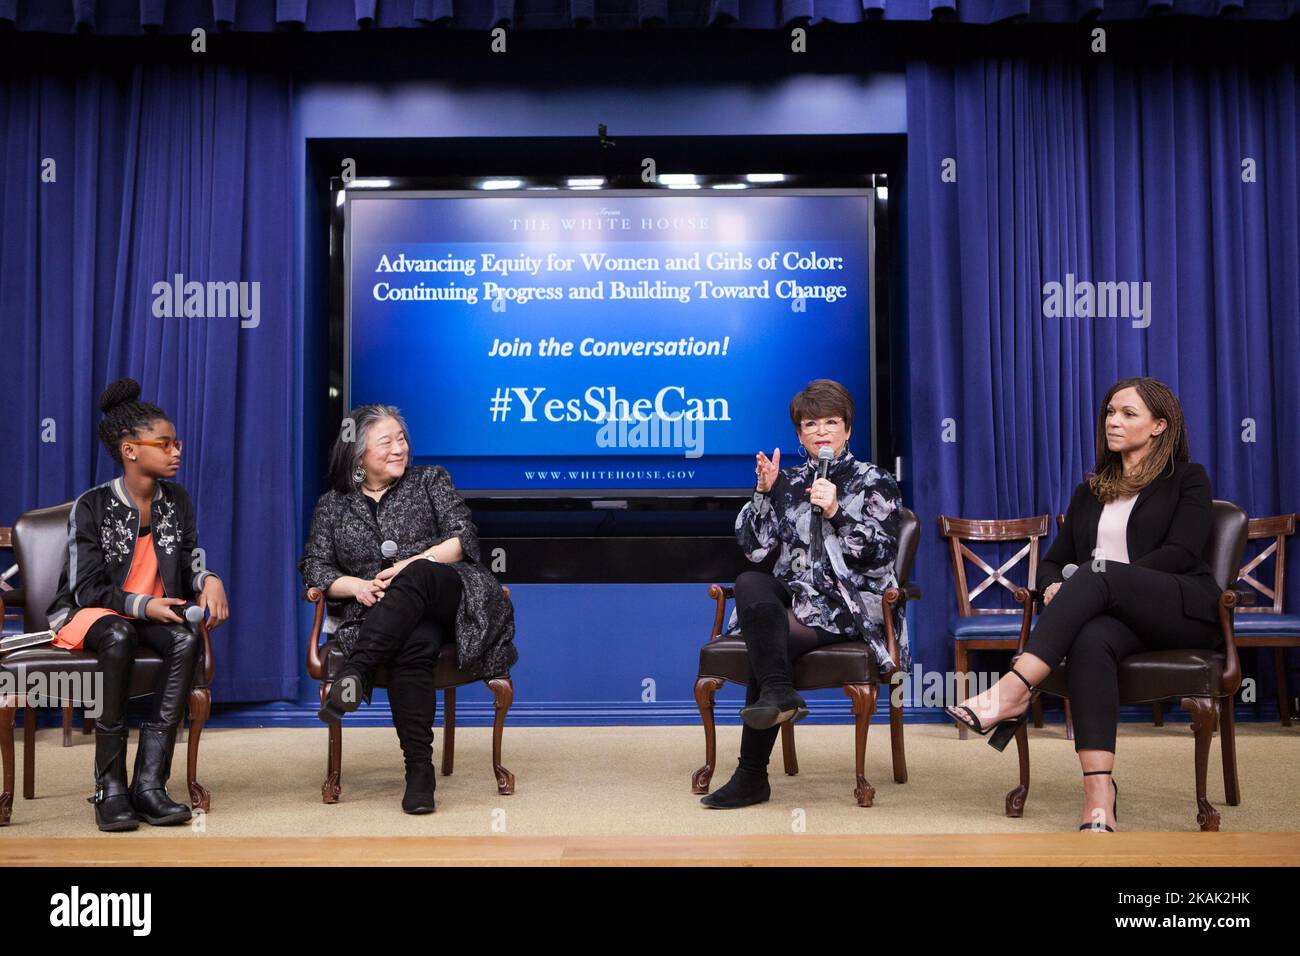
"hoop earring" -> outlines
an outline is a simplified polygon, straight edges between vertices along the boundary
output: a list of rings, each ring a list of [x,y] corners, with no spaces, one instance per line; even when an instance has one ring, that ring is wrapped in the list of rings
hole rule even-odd
[[[801,456],[806,460],[808,459],[808,453],[806,449],[800,441],[800,452]]]
[[[351,476],[354,484],[361,484],[364,480],[366,473],[364,467],[358,465]]]

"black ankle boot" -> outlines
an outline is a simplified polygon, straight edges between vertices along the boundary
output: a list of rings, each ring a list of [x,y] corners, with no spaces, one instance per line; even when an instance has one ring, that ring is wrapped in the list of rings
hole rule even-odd
[[[97,828],[107,832],[136,830],[139,825],[139,818],[133,808],[128,789],[126,767],[127,732],[124,723],[106,727],[96,721],[95,783],[97,791],[88,799],[94,806]]]
[[[787,720],[796,722],[809,715],[806,703],[794,689],[788,654],[788,621],[785,608],[776,604],[761,604],[747,608],[740,616],[741,633],[745,641],[751,669],[761,688],[758,700],[739,711],[741,718],[750,727],[760,730],[772,727]]]
[[[141,727],[130,794],[131,803],[141,819],[154,826],[173,825],[186,822],[192,817],[189,808],[172,800],[167,792],[166,785],[170,772],[177,727],[145,723]]]
[[[770,787],[766,773],[758,773],[738,768],[728,783],[717,790],[701,798],[701,804],[709,808],[724,809],[738,808],[768,801],[771,794]]]
[[[346,666],[333,681],[325,701],[318,711],[318,719],[328,723],[339,723],[344,714],[354,711],[359,707],[363,697],[368,696],[363,677],[357,669]]]
[[[408,814],[424,814],[436,812],[434,793],[436,786],[436,776],[434,766],[430,763],[408,764],[406,768],[406,786],[401,808]]]

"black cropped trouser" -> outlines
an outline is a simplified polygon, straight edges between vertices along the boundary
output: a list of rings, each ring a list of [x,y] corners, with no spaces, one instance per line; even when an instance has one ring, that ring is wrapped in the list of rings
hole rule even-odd
[[[185,712],[194,675],[200,638],[187,624],[153,622],[106,615],[93,623],[86,633],[83,646],[96,655],[103,682],[98,726],[107,730],[123,724],[129,699],[132,668],[137,647],[143,645],[155,651],[163,660],[163,666],[153,693],[150,723],[172,727],[176,726]]]
[[[432,759],[432,728],[435,706],[435,670],[442,642],[454,641],[456,617],[462,594],[460,575],[449,565],[421,559],[410,563],[392,579],[382,598],[368,611],[347,663],[359,672],[368,688],[379,665],[388,668],[387,688],[394,724],[407,764],[426,764]]]
[[[1024,648],[1054,669],[1066,660],[1069,695],[1074,725],[1076,750],[1114,751],[1119,713],[1118,665],[1126,656],[1143,651],[1180,648],[1214,649],[1223,639],[1217,624],[1184,615],[1179,581],[1169,573],[1112,561],[1098,572],[1088,563],[1063,582],[1051,602],[1042,610]]]
[[[791,607],[793,596],[788,588],[771,574],[755,571],[747,571],[740,574],[735,582],[734,595],[738,615],[744,616],[747,610],[762,604],[776,604],[787,609],[788,634],[786,638],[787,657],[792,666],[797,657],[820,646],[849,639],[848,637],[805,625],[797,620]],[[754,773],[765,773],[775,741],[780,731],[779,725],[763,730],[756,730],[745,724],[742,730],[739,765],[740,769]],[[746,705],[753,705],[758,699],[762,689],[751,671],[746,690]]]

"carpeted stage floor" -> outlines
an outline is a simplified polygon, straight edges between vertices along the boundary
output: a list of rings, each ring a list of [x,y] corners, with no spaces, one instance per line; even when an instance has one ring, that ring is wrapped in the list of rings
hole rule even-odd
[[[798,726],[799,775],[781,774],[779,743],[773,758],[772,801],[738,811],[706,811],[690,791],[690,775],[703,761],[703,732],[697,727],[637,728],[508,728],[505,735],[504,763],[517,777],[515,795],[498,796],[490,766],[490,729],[458,728],[455,773],[438,779],[436,814],[414,818],[399,811],[403,771],[394,731],[345,727],[341,802],[332,806],[320,802],[326,743],[325,728],[209,730],[203,733],[199,779],[212,791],[212,811],[196,827],[143,828],[135,834],[98,834],[86,797],[91,791],[92,737],[76,735],[72,748],[62,748],[57,729],[38,734],[35,800],[21,797],[21,742],[16,748],[18,774],[12,826],[0,830],[0,845],[14,838],[76,837],[119,842],[144,836],[183,839],[201,832],[210,837],[523,837],[622,838],[932,834],[1062,834],[1074,831],[1081,802],[1077,761],[1060,724],[1030,731],[1033,777],[1024,818],[1010,819],[1003,814],[1004,793],[1018,780],[1015,746],[1000,755],[978,738],[961,742],[948,724],[907,727],[909,782],[900,786],[891,779],[887,726],[872,726],[866,773],[877,792],[873,808],[859,808],[854,801],[851,726]],[[1118,746],[1119,822],[1124,831],[1194,832],[1193,743],[1189,726],[1124,724]],[[1221,812],[1223,832],[1300,830],[1300,730],[1265,723],[1237,726],[1242,803],[1234,808],[1225,803],[1217,737],[1210,757],[1209,798]],[[721,727],[715,788],[725,782],[734,766],[739,727]],[[178,799],[184,792],[184,755],[179,744],[170,789]]]

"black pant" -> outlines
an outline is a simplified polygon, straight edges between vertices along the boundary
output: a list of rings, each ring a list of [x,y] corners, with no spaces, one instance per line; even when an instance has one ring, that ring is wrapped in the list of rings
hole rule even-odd
[[[460,575],[449,565],[416,559],[394,577],[384,595],[366,614],[361,631],[348,658],[348,665],[357,670],[368,688],[379,665],[387,666],[389,703],[398,737],[407,765],[424,764],[431,762],[435,703],[434,674],[441,644],[455,639],[455,621],[462,594]]]
[[[106,616],[95,622],[87,631],[83,647],[96,655],[103,678],[101,710],[97,723],[106,730],[123,724],[129,697],[131,671],[137,646],[142,644],[160,654],[163,664],[153,695],[151,723],[171,727],[176,726],[185,712],[194,675],[200,639],[188,625],[128,619],[116,616]]]
[[[1067,679],[1074,725],[1076,750],[1114,751],[1119,713],[1118,666],[1121,659],[1140,651],[1181,648],[1215,649],[1223,639],[1217,624],[1183,615],[1180,584],[1172,574],[1112,561],[1106,563],[1104,571],[1094,571],[1089,563],[1063,582],[1051,602],[1042,611],[1024,649],[1055,668],[1068,657]]]
[[[787,642],[787,656],[791,664],[799,656],[822,645],[848,640],[848,636],[831,633],[820,628],[812,628],[798,621],[791,608],[793,596],[787,587],[770,574],[756,571],[745,571],[738,576],[734,591],[737,613],[742,614],[748,609],[763,604],[776,604],[786,608],[789,631]],[[780,730],[779,725],[763,730],[756,730],[746,725],[742,728],[739,768],[752,773],[765,773],[771,753]],[[746,690],[746,705],[752,705],[758,700],[761,689],[752,672]]]

